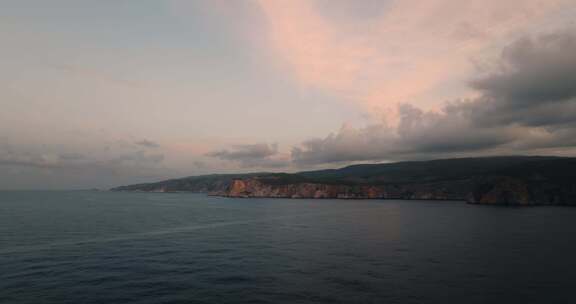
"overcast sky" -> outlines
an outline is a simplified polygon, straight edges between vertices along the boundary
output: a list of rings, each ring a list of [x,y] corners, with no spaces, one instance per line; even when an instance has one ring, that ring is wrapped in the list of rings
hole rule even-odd
[[[164,0],[0,0],[0,189],[63,189],[96,188],[208,173],[264,171],[292,171],[344,166],[348,164],[480,155],[528,154],[576,156],[576,0],[361,0],[289,0]]]

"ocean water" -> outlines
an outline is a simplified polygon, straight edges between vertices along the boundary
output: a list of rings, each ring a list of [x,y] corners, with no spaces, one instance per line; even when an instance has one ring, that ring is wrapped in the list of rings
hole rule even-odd
[[[184,193],[172,194],[94,192],[8,192],[0,192],[0,303],[353,303],[575,303],[576,261],[576,208],[547,207],[529,208],[508,208],[467,205],[459,202],[352,200],[231,199]]]

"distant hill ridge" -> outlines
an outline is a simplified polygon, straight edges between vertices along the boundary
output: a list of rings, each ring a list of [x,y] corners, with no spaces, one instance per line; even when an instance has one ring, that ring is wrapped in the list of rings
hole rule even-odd
[[[461,158],[424,161],[409,161],[393,163],[352,165],[345,168],[287,173],[216,174],[173,179],[159,182],[118,187],[111,190],[116,191],[179,192],[200,192],[223,196],[236,197],[320,198],[367,199],[415,199],[438,200],[463,200],[470,203],[508,205],[576,205],[576,158],[543,156],[502,156],[496,157]]]

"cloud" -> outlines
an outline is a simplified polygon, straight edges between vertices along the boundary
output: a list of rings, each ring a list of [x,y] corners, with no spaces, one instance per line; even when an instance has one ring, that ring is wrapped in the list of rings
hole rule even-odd
[[[235,145],[231,150],[226,149],[212,152],[208,153],[208,156],[216,157],[221,159],[228,160],[247,160],[260,159],[267,158],[274,155],[278,153],[278,149],[277,144],[258,143],[260,144],[239,145]]]
[[[490,148],[494,148],[514,140],[518,131],[514,128],[496,128],[492,127],[478,128],[460,111],[453,111],[446,109],[442,112],[425,111],[408,104],[398,106],[398,112],[400,117],[398,126],[391,127],[384,123],[372,124],[362,128],[343,127],[339,131],[324,138],[318,138],[305,141],[301,146],[293,148],[292,153],[293,160],[300,165],[318,164],[336,162],[371,161],[423,158],[434,158],[448,153],[463,152],[473,153]]]
[[[0,166],[25,167],[29,168],[42,169],[58,168],[60,160],[68,158],[68,154],[55,155],[48,153],[43,153],[39,151],[24,149],[16,149],[12,146],[5,143],[0,144]]]
[[[235,145],[230,149],[219,150],[207,153],[206,156],[213,157],[223,160],[237,162],[243,167],[283,167],[288,165],[288,160],[280,155],[277,144],[258,143],[256,144]]]
[[[152,154],[141,151],[128,151],[115,156],[104,158],[90,158],[82,154],[76,153],[64,153],[58,154],[43,152],[38,149],[21,149],[8,151],[4,149],[0,149],[0,166],[8,166],[25,167],[58,170],[82,170],[93,169],[99,171],[121,172],[128,169],[133,170],[140,168],[148,168],[160,164],[164,159],[164,154]]]
[[[58,155],[58,158],[62,160],[81,160],[86,158],[86,156],[84,154],[72,152],[66,152]]]
[[[192,162],[193,168],[200,170],[204,170],[210,167],[208,165],[206,162],[202,161],[194,161]]]
[[[41,168],[39,169],[48,168],[57,168],[58,166],[54,164],[52,164],[42,159],[13,158],[1,158],[0,161],[0,166],[13,166],[20,167]]]
[[[160,153],[152,153],[144,149],[137,149],[132,145],[126,145],[121,142],[116,144],[111,144],[109,149],[95,150],[89,150],[87,146],[81,152],[71,152],[71,147],[59,144],[48,145],[42,144],[16,144],[2,140],[0,144],[0,189],[34,188],[38,189],[59,188],[107,187],[122,183],[149,178],[167,177],[172,175],[174,171],[163,167],[164,155]],[[81,148],[77,146],[74,150]]]
[[[130,165],[135,165],[158,164],[164,160],[164,154],[149,154],[143,151],[132,151],[134,152],[129,152],[121,155],[110,160],[110,163],[125,165],[129,164]]]
[[[259,5],[267,22],[267,39],[269,47],[279,60],[303,86],[323,90],[369,106],[387,107],[397,103],[414,102],[420,105],[428,105],[431,96],[446,98],[447,86],[457,95],[466,87],[457,83],[469,70],[469,58],[499,43],[517,31],[547,20],[562,10],[573,9],[573,0],[518,0],[500,1],[496,0],[478,1],[443,0],[361,1],[332,1],[306,0],[276,1],[258,0]]]
[[[515,123],[530,126],[548,126],[568,124],[574,123],[576,115],[576,55],[576,31],[572,30],[534,37],[525,37],[514,42],[503,51],[500,66],[500,71],[472,81],[471,86],[483,93],[483,100],[475,107],[474,119],[484,124],[504,124]]]
[[[153,141],[147,140],[148,139],[145,139],[135,142],[135,144],[146,148],[159,148],[160,146],[159,144]]]
[[[420,158],[431,158],[448,155],[500,153],[528,153],[536,149],[569,148],[576,146],[576,56],[576,31],[571,29],[551,34],[543,34],[536,37],[521,37],[504,49],[497,65],[498,70],[473,80],[470,85],[479,92],[478,98],[459,100],[448,103],[439,111],[426,111],[409,104],[400,105],[397,110],[398,122],[395,126],[382,122],[359,128],[344,127],[339,131],[324,138],[311,139],[294,148],[291,155],[297,164],[316,164],[346,161],[366,161]]]

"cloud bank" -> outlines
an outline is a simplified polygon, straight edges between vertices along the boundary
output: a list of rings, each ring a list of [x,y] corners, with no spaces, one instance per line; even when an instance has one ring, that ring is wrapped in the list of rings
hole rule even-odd
[[[263,167],[267,168],[284,167],[288,165],[288,160],[282,157],[279,152],[277,144],[259,143],[254,144],[236,145],[229,149],[218,150],[207,153],[206,156],[213,157],[223,160],[235,162],[239,163],[243,167]]]
[[[426,111],[409,104],[403,104],[398,107],[398,125],[391,125],[385,121],[362,128],[344,127],[337,132],[326,137],[307,140],[291,151],[295,164],[306,165],[339,162],[391,160],[418,158],[430,158],[454,155],[501,153],[527,153],[544,149],[566,148],[576,146],[576,55],[576,31],[571,29],[555,33],[517,39],[504,49],[496,65],[497,69],[470,82],[470,87],[480,93],[477,98],[457,100],[448,103],[439,111]]]
[[[134,142],[136,143],[134,144],[147,148],[159,148],[160,146],[161,145],[153,141],[145,139],[142,140]]]
[[[163,165],[165,155],[161,152],[144,150],[140,144],[123,141],[110,143],[105,149],[97,149],[85,146],[74,147],[57,145],[19,144],[15,145],[6,140],[0,140],[0,167],[4,174],[0,174],[0,188],[26,189],[33,185],[38,189],[52,189],[94,187],[109,187],[121,183],[131,182],[135,180],[153,180],[170,176],[175,173]]]

